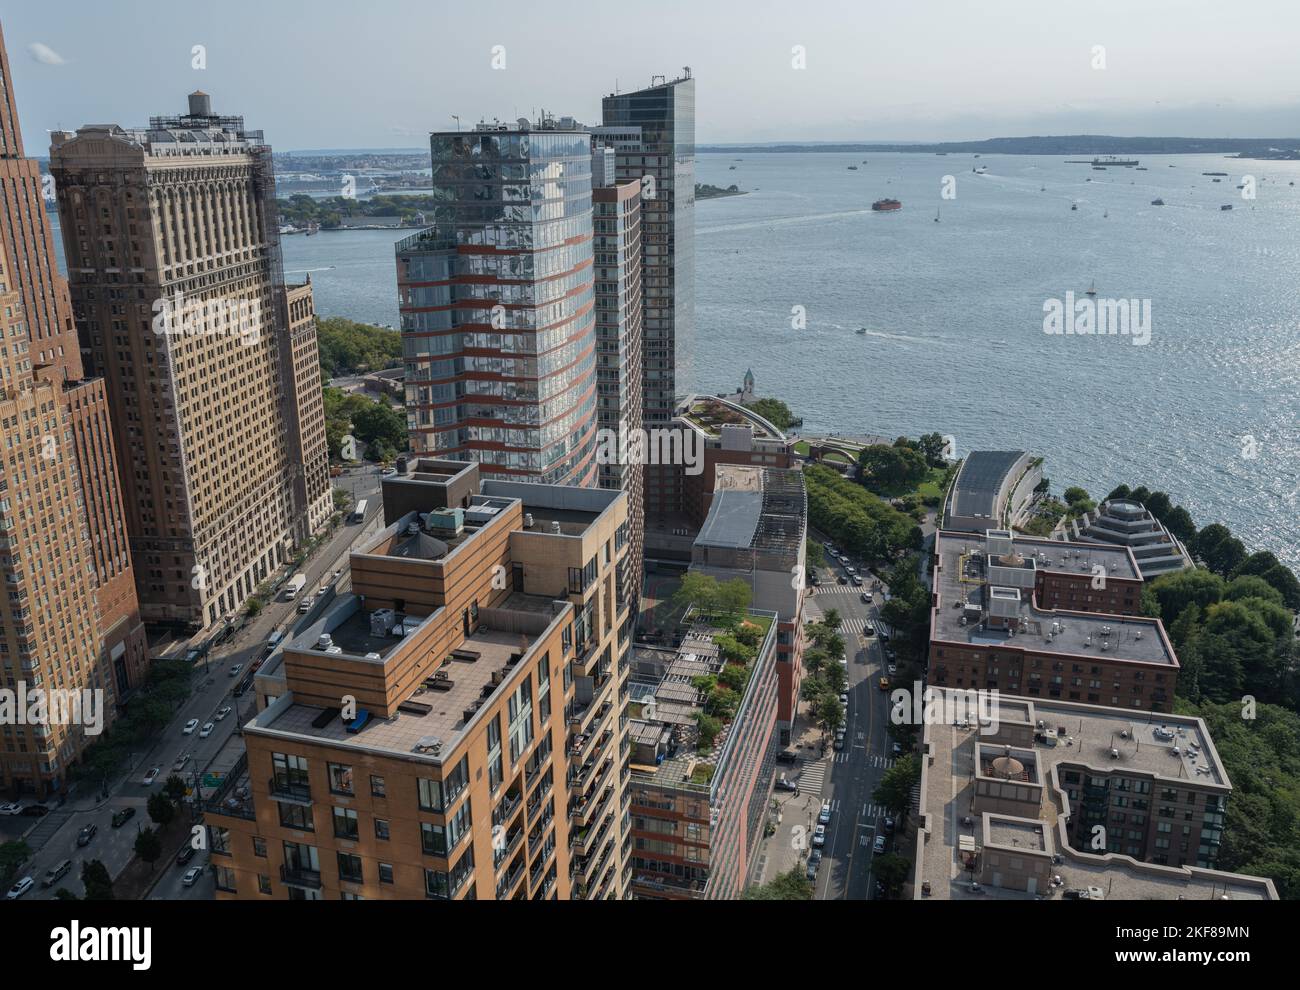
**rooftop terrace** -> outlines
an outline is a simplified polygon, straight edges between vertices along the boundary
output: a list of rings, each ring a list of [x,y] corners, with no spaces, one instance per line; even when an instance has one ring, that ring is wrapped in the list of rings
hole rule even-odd
[[[932,639],[981,646],[1001,646],[1035,652],[1142,662],[1177,666],[1176,658],[1160,623],[1154,619],[1105,614],[1041,609],[1033,601],[1032,581],[1020,589],[990,583],[991,573],[1009,584],[1016,570],[1059,570],[1077,567],[1090,575],[1094,566],[1103,566],[1107,575],[1137,576],[1126,548],[1014,539],[1019,560],[984,554],[982,541],[943,532],[938,539],[939,564],[934,571],[934,588],[939,597],[933,620]],[[1055,548],[1057,556],[1040,565],[1035,554],[1038,543]],[[1001,621],[988,622],[991,617],[1007,620],[1013,628],[1001,628]],[[1068,567],[1061,554],[1069,549]]]
[[[677,416],[699,429],[710,437],[718,438],[724,426],[750,426],[756,439],[785,440],[784,434],[771,423],[752,411],[738,404],[714,397],[692,396],[678,406]]]
[[[944,724],[942,718],[926,725],[920,803],[926,831],[918,833],[916,898],[922,897],[921,881],[929,882],[929,897],[943,899],[1059,899],[1063,890],[1096,886],[1110,899],[1276,899],[1270,880],[1186,867],[1156,866],[1118,854],[1090,855],[1071,848],[1064,826],[1068,798],[1055,789],[1051,770],[1060,767],[1092,768],[1097,774],[1148,774],[1174,788],[1194,782],[1203,789],[1229,789],[1229,782],[1202,720],[1187,717],[1155,714],[1148,717],[1136,713],[1069,703],[1044,703],[1036,699],[1001,697],[992,699],[992,726]],[[1024,729],[1037,733],[1039,724],[1060,734],[1054,747],[1033,741],[1032,754],[1045,789],[1036,824],[1024,825],[1011,817],[973,812],[975,760],[988,752],[1006,748],[995,742]],[[961,839],[980,835],[984,844],[1061,854],[1050,870],[1063,881],[1058,888],[1036,893],[986,886],[972,890],[960,856]],[[961,693],[929,688],[940,699]]]

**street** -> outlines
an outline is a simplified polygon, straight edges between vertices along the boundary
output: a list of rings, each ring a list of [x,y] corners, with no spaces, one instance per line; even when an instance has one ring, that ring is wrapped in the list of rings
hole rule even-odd
[[[130,754],[128,769],[109,785],[110,798],[101,801],[99,789],[93,781],[82,781],[79,794],[37,821],[25,839],[37,853],[17,876],[31,875],[37,883],[25,898],[50,899],[60,885],[79,895],[82,891],[80,873],[83,861],[100,859],[115,878],[132,859],[138,829],[152,826],[146,807],[149,795],[161,790],[180,754],[190,754],[182,775],[191,780],[196,771],[201,772],[254,713],[256,694],[251,688],[238,699],[231,694],[251,663],[263,655],[271,631],[295,629],[315,616],[298,614],[298,601],[288,602],[277,599],[269,604],[233,638],[214,649],[206,659],[196,664],[190,698],[180,706],[172,721],[147,750]],[[335,484],[369,500],[365,524],[342,523],[328,542],[319,548],[299,572],[308,576],[303,595],[311,594],[337,569],[345,570],[338,587],[347,587],[347,553],[353,542],[382,525],[378,468],[334,479]],[[173,864],[177,849],[164,849],[162,862],[172,864],[157,883],[150,899],[200,899],[212,897],[212,876],[207,870],[192,888],[181,887],[180,878],[190,866],[206,867],[208,858],[201,852],[184,869]],[[39,886],[48,868],[71,858],[73,869],[51,889]],[[197,729],[188,736],[181,731],[189,719],[197,719],[200,726],[212,720],[216,728],[207,739],[201,738]],[[98,826],[98,833],[85,848],[76,845],[79,830],[91,822]],[[135,808],[135,816],[118,829],[112,828],[113,813],[128,807]],[[151,767],[162,768],[153,784],[146,787],[142,778]],[[233,711],[217,722],[216,713],[228,705]],[[241,664],[240,676],[231,676],[230,668]]]

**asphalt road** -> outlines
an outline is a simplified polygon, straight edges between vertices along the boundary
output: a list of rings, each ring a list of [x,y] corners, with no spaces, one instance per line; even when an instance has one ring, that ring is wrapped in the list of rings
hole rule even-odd
[[[872,793],[893,761],[887,728],[889,715],[888,694],[879,690],[876,681],[886,668],[877,636],[863,637],[862,626],[878,619],[882,597],[877,593],[870,605],[859,600],[864,588],[836,583],[843,567],[817,569],[822,584],[811,598],[822,615],[834,608],[842,619],[841,634],[847,644],[849,700],[845,749],[835,754],[820,797],[831,801],[832,816],[815,885],[816,899],[870,899],[875,888],[871,880],[872,844],[878,827],[883,831],[884,810],[872,802]]]
[[[205,662],[197,664],[191,696],[179,709],[172,722],[146,751],[130,754],[129,771],[110,784],[110,798],[90,808],[86,799],[68,803],[37,823],[42,835],[54,831],[20,875],[31,875],[38,883],[23,898],[50,899],[60,885],[78,894],[82,893],[80,873],[83,860],[100,859],[114,877],[131,861],[138,829],[151,826],[146,807],[149,796],[165,782],[180,754],[191,754],[184,774],[201,771],[255,712],[255,694],[251,689],[237,700],[231,695],[240,678],[230,676],[231,665],[242,664],[241,676],[263,652],[271,631],[298,627],[315,617],[297,613],[298,602],[274,601],[233,639],[215,648]],[[322,579],[342,567],[346,573],[339,586],[347,587],[346,553],[353,542],[382,523],[378,468],[334,479],[336,485],[370,500],[365,524],[342,524],[329,543],[307,561],[305,594],[319,588]],[[200,899],[212,897],[213,880],[208,872],[191,888],[182,887],[179,880],[189,866],[206,866],[206,855],[199,853],[184,869],[171,864],[150,899]],[[47,870],[68,858],[74,863],[68,874],[47,891],[39,886]],[[205,739],[181,732],[190,718],[216,723],[213,733]],[[88,823],[98,824],[98,835],[85,847],[76,846],[78,832]],[[128,806],[136,809],[135,817],[116,830],[111,826],[113,813]],[[162,768],[152,786],[143,785],[144,774],[153,766]],[[216,712],[227,705],[234,710],[222,720],[215,721]],[[174,859],[177,849],[167,849],[163,856]]]

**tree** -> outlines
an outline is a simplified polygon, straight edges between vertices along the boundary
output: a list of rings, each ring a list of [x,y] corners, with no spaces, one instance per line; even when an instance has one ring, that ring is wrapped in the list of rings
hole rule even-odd
[[[1077,503],[1089,500],[1089,494],[1082,488],[1077,486],[1073,486],[1066,489],[1063,494],[1064,501],[1071,507]]]
[[[749,609],[752,598],[752,590],[747,582],[741,578],[736,578],[718,584],[718,597],[717,608],[721,614],[736,619],[744,618]]]
[[[930,467],[941,467],[946,463],[944,455],[947,449],[947,444],[943,436],[938,433],[929,433],[920,437],[918,441],[918,448],[925,458]]]
[[[1279,605],[1284,605],[1282,594],[1265,580],[1252,574],[1247,574],[1234,578],[1227,586],[1223,595],[1224,600],[1237,601],[1248,598],[1258,598],[1274,602]]]
[[[830,733],[835,733],[844,722],[844,713],[837,696],[827,692],[820,697],[816,704],[815,711],[816,718],[825,728]]]
[[[353,414],[352,419],[355,435],[366,443],[398,449],[404,449],[407,445],[407,423],[404,414],[400,414],[384,403],[370,402]]]
[[[402,354],[401,334],[395,331],[341,318],[321,318],[317,317],[317,338],[323,380],[327,381],[335,376],[354,375],[399,366]]]
[[[175,818],[176,808],[172,801],[161,793],[155,793],[148,798],[147,809],[151,820],[160,826],[165,827]]]
[[[115,900],[110,874],[100,860],[85,861],[82,866],[81,877],[85,892],[84,899],[88,901],[107,900]]]
[[[1125,500],[1131,498],[1131,491],[1128,485],[1120,484],[1106,496],[1106,500]]]
[[[826,566],[826,557],[824,549],[821,545],[812,540],[806,540],[806,563],[809,568]]]
[[[880,783],[873,791],[872,800],[896,813],[901,818],[910,805],[912,787],[920,780],[921,770],[919,756],[913,755],[898,761],[884,773]]]
[[[872,873],[889,894],[897,894],[910,877],[912,870],[911,861],[895,853],[889,853],[874,857],[871,863]]]
[[[1221,541],[1231,537],[1231,532],[1226,526],[1214,522],[1198,532],[1192,541],[1190,548],[1195,554],[1203,559]]]
[[[63,887],[59,887],[54,894],[55,899],[63,901],[76,901],[80,899],[70,891]]]
[[[1166,517],[1161,520],[1169,531],[1174,536],[1185,544],[1190,540],[1194,539],[1196,533],[1195,524],[1189,512],[1180,505],[1176,505],[1169,512]]]
[[[1220,576],[1202,568],[1195,568],[1163,575],[1150,583],[1149,590],[1158,603],[1159,609],[1157,614],[1167,627],[1175,623],[1185,608],[1193,602],[1203,610],[1222,599],[1226,583]]]
[[[870,490],[881,491],[913,487],[927,477],[928,467],[924,455],[909,447],[875,445],[864,448],[859,454],[859,464],[862,469],[863,483]]]
[[[137,855],[151,866],[162,856],[162,846],[157,832],[151,828],[144,828],[138,833],[134,848]]]
[[[166,780],[161,791],[173,802],[178,802],[185,796],[188,786],[185,780],[177,774],[173,773]]]
[[[795,418],[787,404],[782,401],[772,398],[761,398],[748,403],[746,407],[765,419],[778,429],[784,431],[791,426]]]
[[[753,886],[744,891],[742,898],[746,900],[812,900],[814,892],[814,887],[800,867],[796,866],[766,884]]]
[[[718,582],[714,577],[697,572],[689,571],[684,575],[678,588],[671,598],[676,609],[683,610],[691,604],[704,613],[713,613],[718,608]]]
[[[0,885],[6,888],[14,881],[18,870],[32,855],[32,851],[25,841],[18,839],[0,844]]]
[[[823,618],[822,623],[825,627],[831,630],[838,630],[842,624],[842,619],[837,609],[832,608],[826,611]]]

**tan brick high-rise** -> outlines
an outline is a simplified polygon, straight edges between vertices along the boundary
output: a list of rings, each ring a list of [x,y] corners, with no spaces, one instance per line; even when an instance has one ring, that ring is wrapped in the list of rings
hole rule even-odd
[[[53,237],[42,200],[42,180],[38,163],[24,154],[8,60],[0,33],[0,315],[5,346],[0,347],[0,568],[6,593],[0,599],[0,689],[100,691],[104,727],[111,721],[128,692],[142,682],[147,666],[145,634],[137,602],[103,380],[84,380],[68,289],[53,260]],[[78,758],[89,739],[84,726],[56,721],[4,725],[0,737],[0,786],[7,794],[32,790],[43,797],[64,787],[68,766]]]
[[[51,170],[55,177],[75,315],[85,354],[106,380],[142,610],[147,620],[206,627],[235,611],[328,516],[329,493],[318,367],[301,356],[315,348],[309,286],[285,287],[280,260],[270,147],[238,117],[214,115],[207,94],[195,93],[186,116],[152,118],[147,129],[100,125],[52,135]]]

